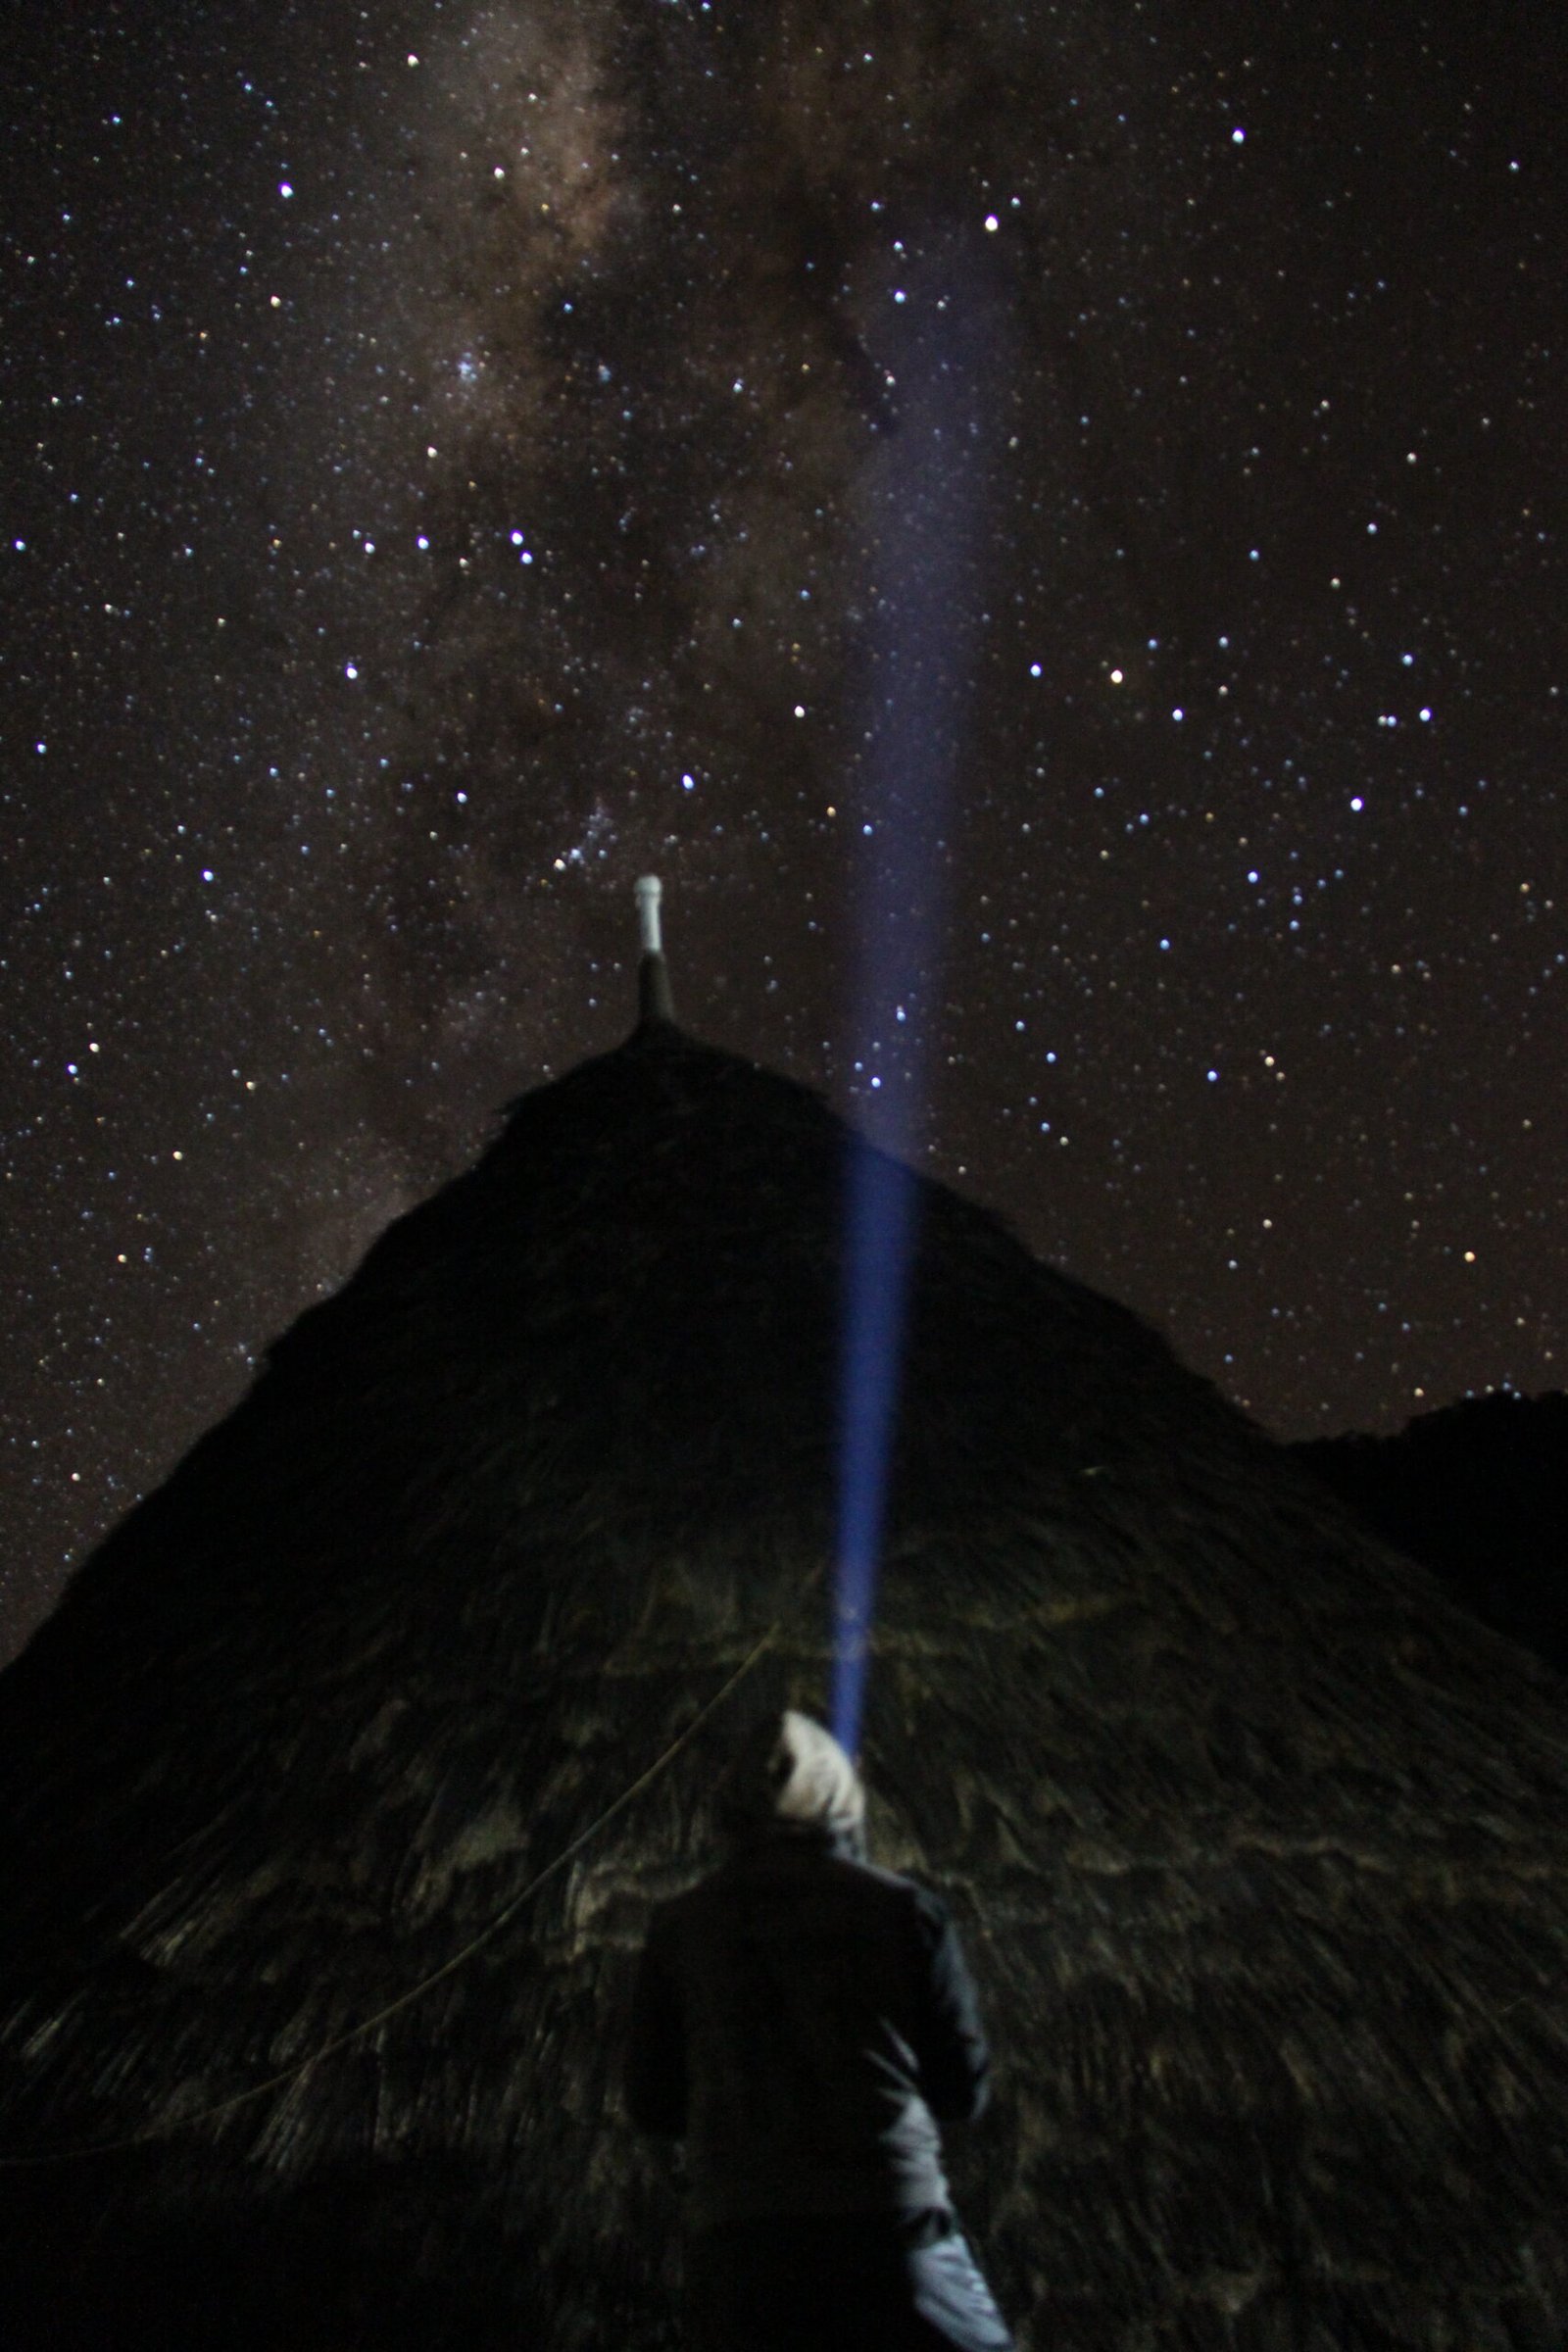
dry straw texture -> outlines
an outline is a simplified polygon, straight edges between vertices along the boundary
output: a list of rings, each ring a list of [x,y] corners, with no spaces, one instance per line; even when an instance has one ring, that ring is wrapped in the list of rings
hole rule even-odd
[[[0,1688],[0,2142],[15,2153],[156,2134],[131,2150],[0,2172],[12,2347],[658,2352],[674,2345],[675,2175],[624,2126],[615,2082],[628,1973],[651,1905],[704,1866],[715,1757],[763,1706],[823,1704],[846,1133],[808,1094],[653,1023],[626,1048],[525,1099],[481,1163],[388,1232],[348,1286],[285,1336],[251,1396],[106,1543]],[[1024,2347],[1055,2352],[1560,2352],[1568,2329],[1568,1713],[1550,1673],[1453,1611],[1425,1575],[1373,1544],[1126,1311],[1040,1265],[983,1210],[925,1185],[889,1546],[864,1750],[874,1852],[950,1891],[982,1984],[1001,2060],[996,2110],[954,2150],[960,2198]],[[443,1967],[678,1737],[775,1620],[776,1642],[669,1767],[469,1958],[370,2034],[224,2116],[184,2121],[309,2056]]]

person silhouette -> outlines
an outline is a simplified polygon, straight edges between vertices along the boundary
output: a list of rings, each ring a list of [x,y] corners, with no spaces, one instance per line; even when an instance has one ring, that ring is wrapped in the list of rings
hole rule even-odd
[[[972,1982],[947,1910],[935,1895],[864,1859],[864,1792],[850,1757],[820,1723],[792,1709],[767,1719],[745,1742],[719,1786],[717,1814],[731,1850],[717,1871],[655,1913],[640,1962],[632,2007],[625,2087],[630,2118],[644,2131],[684,2140],[686,2151],[685,2328],[690,2352],[1007,2352],[1012,2340],[956,2223],[943,2167],[940,2124],[973,2120],[986,2104],[990,2061]]]

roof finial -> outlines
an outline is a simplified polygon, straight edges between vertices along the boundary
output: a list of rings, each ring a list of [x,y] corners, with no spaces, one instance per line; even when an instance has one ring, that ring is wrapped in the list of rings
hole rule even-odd
[[[641,876],[635,886],[642,953],[639,973],[639,1005],[641,1025],[673,1021],[673,1004],[667,968],[662,952],[661,921],[662,883],[657,876]]]

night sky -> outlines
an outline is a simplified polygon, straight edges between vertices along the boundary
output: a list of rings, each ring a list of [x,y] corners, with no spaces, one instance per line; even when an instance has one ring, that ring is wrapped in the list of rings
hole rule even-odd
[[[633,1017],[633,878],[659,871],[680,1015],[693,1032],[798,1075],[1002,1212],[1049,1258],[1133,1306],[1277,1435],[1386,1428],[1472,1389],[1562,1385],[1565,924],[1561,535],[1568,45],[1551,9],[893,0],[575,0],[123,6],[13,12],[3,240],[5,1258],[3,1649],[36,1620],[78,1556],[242,1391],[262,1348],[402,1211],[479,1150],[509,1098],[622,1037]]]

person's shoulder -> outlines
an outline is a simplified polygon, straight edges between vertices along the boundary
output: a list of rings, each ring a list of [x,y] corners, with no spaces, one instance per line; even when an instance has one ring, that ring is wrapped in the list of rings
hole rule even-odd
[[[835,1868],[853,1874],[857,1881],[883,1890],[896,1899],[906,1899],[920,1892],[915,1882],[902,1874],[868,1861],[857,1855],[842,1854],[832,1857]]]
[[[862,1860],[844,1857],[838,1860],[837,1867],[853,1873],[873,1899],[880,1899],[889,1909],[904,1912],[916,1920],[929,1931],[939,1934],[948,1925],[949,1908],[941,1896],[909,1877]]]

